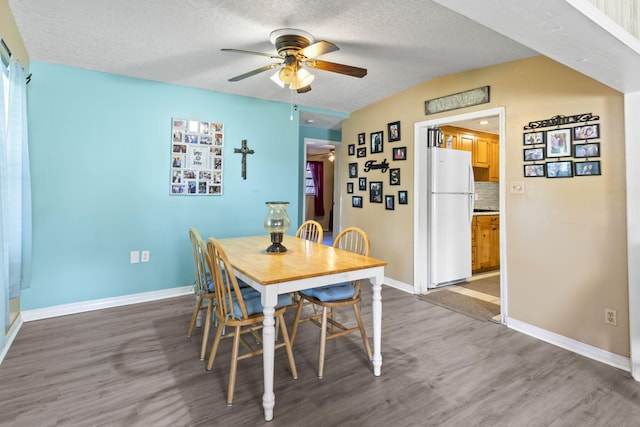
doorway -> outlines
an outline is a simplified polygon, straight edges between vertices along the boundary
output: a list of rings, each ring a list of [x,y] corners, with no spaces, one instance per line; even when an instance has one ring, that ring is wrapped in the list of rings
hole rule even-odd
[[[505,112],[503,107],[474,112],[415,123],[415,142],[414,169],[415,173],[414,190],[414,233],[416,237],[414,241],[414,293],[419,294],[427,293],[428,271],[428,263],[423,262],[427,256],[427,244],[426,240],[427,232],[427,201],[425,196],[427,192],[427,174],[423,166],[427,162],[427,129],[431,127],[452,126],[469,127],[471,122],[477,122],[484,118],[491,117],[497,118],[499,141],[499,180],[498,187],[500,220],[499,221],[499,245],[500,269],[494,273],[499,273],[500,317],[499,322],[505,324],[508,311],[507,300],[506,249],[506,205],[505,200],[506,192],[505,169]]]
[[[304,138],[304,151],[303,180],[302,209],[302,221],[311,220],[318,221],[322,226],[324,233],[324,241],[332,242],[334,224],[339,224],[339,207],[335,202],[334,194],[339,194],[337,187],[339,180],[337,176],[339,169],[339,156],[335,141],[308,138]],[[313,179],[319,176],[308,166],[309,161],[321,165],[322,187],[322,203],[318,204],[318,183]]]

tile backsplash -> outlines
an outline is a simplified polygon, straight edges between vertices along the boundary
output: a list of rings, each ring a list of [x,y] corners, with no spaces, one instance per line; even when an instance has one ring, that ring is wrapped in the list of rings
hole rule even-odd
[[[475,185],[476,195],[477,193],[477,199],[474,204],[474,209],[486,209],[499,210],[499,183],[495,182],[476,182]]]

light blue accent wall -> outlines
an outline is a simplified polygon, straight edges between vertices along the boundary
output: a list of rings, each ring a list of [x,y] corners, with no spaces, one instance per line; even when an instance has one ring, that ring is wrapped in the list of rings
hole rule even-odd
[[[290,121],[290,105],[55,65],[31,62],[33,78],[29,86],[29,110],[30,154],[33,196],[33,277],[31,288],[22,292],[21,309],[26,310],[189,285],[193,283],[193,264],[188,234],[189,227],[197,227],[204,237],[215,236],[220,238],[264,233],[265,200],[291,201],[290,212],[298,212],[301,143],[297,113]],[[170,196],[171,121],[172,117],[220,122],[225,125],[224,186],[222,196]],[[233,153],[243,138],[256,153],[247,157],[247,180],[241,179],[241,155]],[[131,250],[150,250],[150,263],[129,264]],[[297,227],[295,213],[292,217],[292,234]]]

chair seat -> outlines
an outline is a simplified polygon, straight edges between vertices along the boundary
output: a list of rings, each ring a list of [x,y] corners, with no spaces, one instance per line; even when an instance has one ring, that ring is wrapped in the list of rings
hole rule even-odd
[[[215,291],[214,284],[212,279],[210,273],[206,272],[207,287],[210,293],[214,293]],[[237,279],[238,284],[241,289],[247,288],[248,289],[254,289],[250,287],[250,285],[238,278]],[[221,277],[223,278],[223,282],[226,286],[226,274]]]
[[[315,298],[320,301],[327,302],[350,299],[354,297],[355,287],[352,283],[340,283],[337,284],[319,287],[300,291],[301,294],[307,296]]]
[[[257,313],[262,313],[264,308],[261,302],[261,293],[252,288],[246,288],[246,292],[243,288],[241,291],[247,312],[248,316],[251,316]],[[292,303],[292,298],[290,294],[282,294],[278,296],[278,301],[276,308],[287,306]],[[242,313],[239,305],[238,305],[236,296],[234,294],[233,299],[233,311],[229,315],[237,319],[242,319]]]

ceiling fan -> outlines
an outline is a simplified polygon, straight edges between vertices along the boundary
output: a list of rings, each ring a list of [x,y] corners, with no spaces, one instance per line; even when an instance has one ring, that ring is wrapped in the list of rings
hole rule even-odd
[[[304,93],[312,90],[310,85],[315,78],[305,67],[328,71],[361,78],[367,74],[367,69],[320,60],[315,58],[321,55],[339,50],[335,44],[322,40],[316,42],[311,34],[302,30],[286,28],[273,31],[270,35],[270,42],[276,46],[277,54],[264,53],[235,49],[220,49],[223,51],[264,56],[274,59],[279,59],[280,62],[272,63],[240,75],[228,79],[228,81],[235,82],[277,67],[282,66],[278,72],[271,77],[273,81],[282,87],[288,86],[290,90],[295,90],[299,93]]]

